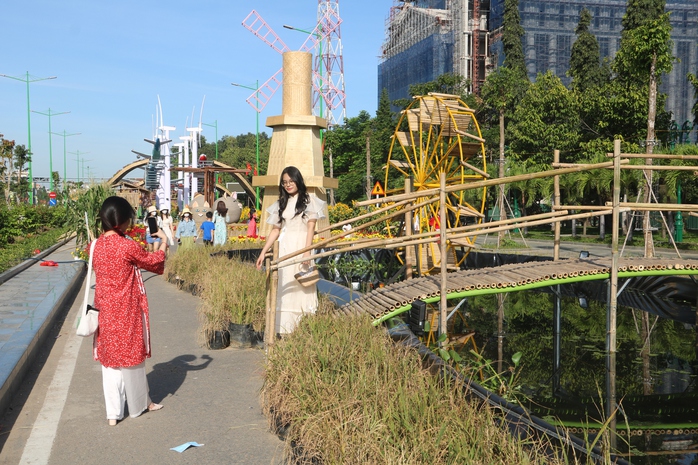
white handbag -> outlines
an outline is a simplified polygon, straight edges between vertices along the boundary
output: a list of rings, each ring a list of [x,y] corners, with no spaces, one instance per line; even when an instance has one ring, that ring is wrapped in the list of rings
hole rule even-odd
[[[92,264],[94,248],[97,241],[96,239],[91,243],[88,262],[88,266],[84,296],[83,304],[81,308],[81,314],[78,322],[76,335],[85,337],[93,335],[97,329],[98,323],[99,310],[88,304],[89,296],[89,292],[91,287],[92,275]]]

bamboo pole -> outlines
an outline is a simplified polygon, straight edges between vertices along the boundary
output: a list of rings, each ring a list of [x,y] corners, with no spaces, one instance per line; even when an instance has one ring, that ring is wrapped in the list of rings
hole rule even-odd
[[[461,166],[462,166],[471,170],[479,174],[488,179],[491,177],[488,173],[474,166],[469,164],[466,162],[461,160],[460,162]]]
[[[369,212],[361,215],[323,228],[316,231],[316,234],[319,234],[328,230],[334,229],[338,229],[347,224],[360,220],[381,214],[396,208],[410,203],[410,200],[404,200],[379,209],[372,212]],[[354,233],[357,228],[354,228]]]
[[[698,204],[681,204],[647,203],[621,202],[619,204],[620,208],[629,208],[630,210],[643,211],[694,211],[694,212],[698,211]]]
[[[559,260],[560,242],[560,222],[556,222],[554,225],[554,243],[553,260],[555,261]],[[554,210],[560,208],[560,182],[559,175],[554,175],[554,189],[553,208]],[[560,155],[560,151],[556,149],[554,152],[554,161],[553,165],[559,163]]]
[[[698,171],[698,166],[687,166],[657,165],[626,165],[621,168],[624,169],[638,170],[661,171]]]
[[[601,210],[609,212],[612,210],[612,206],[607,204],[603,206],[579,206],[571,205],[557,206],[553,205],[553,210],[597,210]]]
[[[271,267],[271,262],[278,257],[278,242],[275,242],[273,248],[273,254],[271,260],[267,258],[267,269],[270,274],[270,288],[268,293],[268,297],[270,306],[268,308],[269,311],[267,319],[270,325],[265,327],[265,351],[269,354],[273,348],[276,337],[276,321],[277,317],[276,312],[276,306],[278,287],[278,270]]]
[[[613,203],[612,223],[613,227],[612,238],[612,257],[610,271],[610,281],[609,286],[607,328],[607,373],[606,378],[607,390],[606,417],[610,422],[610,429],[612,440],[615,435],[616,423],[615,411],[616,407],[616,341],[617,307],[618,270],[619,256],[618,249],[619,227],[620,185],[620,149],[621,145],[620,140],[614,140],[614,160]]]
[[[447,186],[446,193],[456,192],[504,184],[543,178],[572,173],[587,170],[607,168],[613,166],[613,161],[601,163],[582,165],[576,167],[556,169],[552,170],[505,177],[472,182]],[[400,194],[388,197],[367,200],[355,203],[358,206],[365,206],[379,203],[394,202],[422,197],[427,197],[434,196],[439,194],[439,188],[420,190],[410,194]],[[627,164],[629,160],[621,160],[621,164]]]
[[[412,279],[413,263],[416,250],[412,248],[405,248],[405,276],[406,280]],[[412,227],[413,211],[409,211],[405,212],[404,224],[405,230],[405,236],[409,237],[413,234]],[[412,189],[412,178],[408,176],[405,179],[404,183],[405,189],[405,193],[410,193]]]
[[[649,158],[656,159],[688,160],[698,160],[698,155],[684,155],[662,154],[650,154],[628,153],[620,154],[621,158],[641,158],[645,159]],[[614,153],[607,153],[607,157],[611,158],[614,157]]]
[[[447,315],[448,311],[447,307],[448,303],[447,296],[447,263],[448,259],[447,254],[447,245],[446,232],[448,224],[448,219],[446,215],[446,173],[442,172],[440,176],[440,219],[439,230],[440,236],[441,282],[440,291],[441,289],[439,326],[439,338],[447,334]],[[447,340],[442,340],[439,345],[443,348],[447,345]]]
[[[348,243],[333,250],[314,254],[313,259],[323,258],[345,252],[361,250],[367,248],[398,248],[416,246],[420,244],[432,243],[436,241],[440,231],[432,231],[413,235],[409,237],[402,236],[391,238],[358,240]],[[465,231],[474,231],[470,234],[462,237],[471,237],[488,232],[490,227],[509,224],[513,226],[509,229],[547,223],[532,223],[525,220],[566,217],[567,211],[561,211],[528,216],[521,218],[512,218],[489,223],[484,231],[482,224],[467,225],[447,231],[452,235],[446,238],[449,240],[462,238],[453,234]],[[271,265],[275,268],[281,268],[306,261],[301,257],[293,259],[299,253],[293,253],[280,258]],[[314,248],[322,247],[315,244]]]

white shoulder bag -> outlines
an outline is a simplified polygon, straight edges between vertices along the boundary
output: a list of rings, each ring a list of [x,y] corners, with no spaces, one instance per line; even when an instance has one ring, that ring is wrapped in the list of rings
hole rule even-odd
[[[88,263],[88,267],[85,287],[83,304],[81,308],[81,314],[79,318],[76,335],[85,337],[93,335],[97,329],[98,323],[99,310],[88,304],[90,288],[91,288],[93,254],[97,239],[96,239],[91,243]]]

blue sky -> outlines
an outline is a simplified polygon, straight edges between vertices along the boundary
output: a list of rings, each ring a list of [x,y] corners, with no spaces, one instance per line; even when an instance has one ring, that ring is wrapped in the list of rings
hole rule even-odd
[[[58,79],[30,83],[30,108],[43,113],[68,113],[51,117],[51,132],[81,135],[65,137],[67,152],[80,152],[93,177],[107,177],[135,159],[132,149],[150,154],[153,147],[142,140],[152,137],[158,94],[162,103],[165,124],[176,127],[173,137],[186,135],[184,127],[193,112],[197,124],[202,100],[206,96],[202,123],[218,124],[218,136],[255,132],[255,111],[245,101],[252,91],[230,85],[234,82],[254,87],[257,79],[262,84],[281,67],[281,56],[242,26],[242,21],[254,8],[292,50],[298,50],[306,39],[305,34],[283,28],[284,23],[310,31],[316,24],[318,2],[314,0],[203,0],[199,2],[130,0],[116,2],[23,0],[3,4],[3,26],[0,30],[1,57],[0,74],[24,78],[28,70],[31,79],[54,76]],[[341,29],[348,117],[355,116],[363,109],[374,115],[377,104],[377,66],[387,17],[393,0],[340,0]],[[27,116],[26,83],[0,77],[0,133],[20,144],[27,144]],[[31,113],[31,126],[34,176],[49,176],[49,117]],[[281,94],[280,89],[260,115],[260,131],[272,132],[264,124],[267,117],[281,114]],[[52,137],[53,169],[63,177],[63,136]],[[76,154],[66,155],[67,178],[77,177]],[[203,135],[210,141],[215,140],[215,129],[205,125]]]

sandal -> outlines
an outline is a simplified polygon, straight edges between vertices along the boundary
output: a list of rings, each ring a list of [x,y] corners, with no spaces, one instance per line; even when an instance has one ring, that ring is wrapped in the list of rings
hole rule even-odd
[[[165,406],[161,405],[163,404],[159,404],[152,402],[151,403],[148,407],[148,411],[156,411],[161,409]]]

